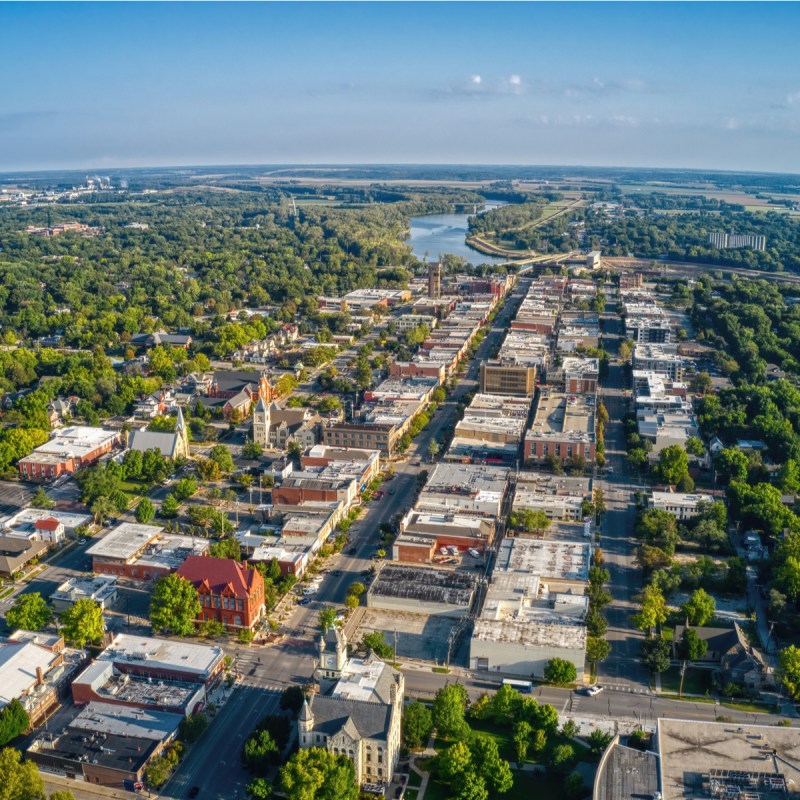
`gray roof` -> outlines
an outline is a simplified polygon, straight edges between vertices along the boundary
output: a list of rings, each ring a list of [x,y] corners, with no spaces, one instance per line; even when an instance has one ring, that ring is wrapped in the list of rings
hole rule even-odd
[[[144,430],[137,430],[131,432],[129,439],[129,449],[138,451],[157,450],[163,455],[167,457],[174,457],[176,453],[179,438],[179,434],[175,433],[150,431]]]
[[[352,725],[360,737],[386,741],[390,727],[392,707],[388,704],[335,698],[319,695],[312,695],[310,705],[314,719],[313,730],[330,736],[334,735],[344,728],[348,728],[348,733],[355,738]]]

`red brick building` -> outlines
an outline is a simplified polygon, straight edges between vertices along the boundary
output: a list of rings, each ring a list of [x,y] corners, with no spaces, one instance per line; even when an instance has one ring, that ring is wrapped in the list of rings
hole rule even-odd
[[[245,628],[253,630],[265,611],[263,578],[257,570],[249,568],[231,559],[224,559],[201,556],[189,556],[178,570],[178,574],[192,583],[197,591],[201,606],[198,621],[219,621],[230,631],[235,632]]]

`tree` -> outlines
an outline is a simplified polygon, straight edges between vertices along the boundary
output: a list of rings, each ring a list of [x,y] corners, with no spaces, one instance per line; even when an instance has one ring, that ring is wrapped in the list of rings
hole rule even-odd
[[[359,598],[363,595],[366,590],[366,588],[364,584],[360,582],[355,582],[350,585],[347,591],[347,594]]]
[[[98,644],[102,641],[104,633],[104,626],[102,608],[94,601],[87,598],[80,598],[72,606],[59,614],[62,627],[62,633],[66,642],[76,647],[81,648],[88,644]]]
[[[659,548],[669,555],[674,554],[675,548],[680,539],[675,518],[667,512],[659,509],[647,509],[642,515],[636,527],[636,534],[650,545]]]
[[[659,588],[651,584],[644,588],[641,598],[641,602],[642,608],[640,613],[635,616],[635,624],[641,630],[648,630],[648,635],[652,635],[653,630],[658,627],[666,621],[668,614],[665,598]]]
[[[183,741],[188,743],[197,741],[208,726],[208,718],[205,713],[201,712],[182,719],[180,725],[180,736]]]
[[[559,685],[574,683],[577,678],[577,673],[575,665],[569,660],[558,658],[552,658],[546,664],[544,670],[544,677],[547,682]]]
[[[518,511],[512,511],[509,517],[509,523],[511,527],[531,532],[541,532],[547,529],[550,524],[550,520],[542,510],[523,509]]]
[[[640,656],[643,666],[653,673],[660,673],[665,671],[670,667],[671,653],[669,642],[662,638],[650,638],[642,641],[641,646]]]
[[[657,471],[661,479],[666,483],[672,485],[677,485],[688,472],[688,457],[685,450],[679,445],[673,445],[665,448],[659,453],[659,457],[657,465]]]
[[[776,585],[785,596],[794,602],[800,595],[800,558],[791,555],[786,557],[784,561],[775,571],[775,581]]]
[[[689,437],[685,443],[685,450],[687,454],[697,457],[702,457],[705,451],[704,445],[700,439],[696,437]]]
[[[197,460],[196,465],[197,472],[201,480],[211,482],[220,480],[222,473],[218,464],[209,458],[201,458]]]
[[[518,720],[513,727],[513,738],[518,766],[522,764],[527,757],[531,736],[533,729],[527,721],[523,720]]]
[[[61,791],[52,792],[49,796],[49,800],[75,800],[74,796],[71,791],[65,790],[59,790]]]
[[[413,702],[404,709],[402,721],[402,731],[406,747],[410,749],[418,749],[426,744],[433,729],[433,716],[431,710],[425,705],[419,702]]]
[[[209,550],[211,556],[217,558],[230,559],[240,561],[242,557],[241,548],[241,544],[237,539],[226,537],[214,543]]]
[[[49,510],[55,508],[55,503],[47,494],[42,486],[38,486],[31,499],[30,503],[31,507],[39,509]]]
[[[458,780],[464,774],[472,770],[472,754],[469,747],[465,741],[457,741],[441,754],[438,765],[438,771],[440,775],[445,781],[449,782]]]
[[[586,624],[589,635],[595,637],[603,637],[607,629],[607,622],[604,616],[599,611],[591,607],[586,617]]]
[[[154,631],[167,632],[175,635],[188,636],[194,632],[194,621],[201,612],[201,607],[196,590],[192,583],[176,573],[157,579],[154,589],[150,606],[150,620]]]
[[[322,748],[314,747],[297,751],[280,770],[279,779],[281,790],[285,793],[287,800],[358,800],[359,794],[353,762],[344,755],[336,755]]]
[[[478,777],[482,778],[486,786],[493,795],[506,793],[513,787],[513,778],[508,762],[500,757],[497,741],[493,738],[475,737],[469,743],[473,768]]]
[[[163,518],[173,518],[177,515],[179,508],[179,503],[174,494],[168,494],[162,503],[160,513]]]
[[[262,729],[251,735],[244,743],[241,756],[244,764],[256,774],[265,774],[271,765],[278,763],[280,757],[279,748],[268,731]]]
[[[608,745],[612,739],[612,735],[600,729],[593,730],[588,739],[592,752],[599,755]]]
[[[152,501],[147,498],[143,498],[138,505],[135,512],[135,517],[138,523],[143,524],[149,523],[155,516],[156,509]]]
[[[386,641],[383,633],[379,631],[375,631],[363,635],[362,640],[362,646],[368,651],[372,651],[380,658],[386,660],[392,660],[394,657],[394,649]]]
[[[609,643],[604,639],[591,636],[587,638],[586,649],[586,658],[592,665],[592,669],[596,670],[597,663],[606,659],[610,653],[611,647]]]
[[[220,444],[213,447],[209,453],[209,459],[215,463],[223,474],[231,474],[234,470],[234,462],[230,450],[224,445]]]
[[[689,624],[695,626],[703,626],[713,619],[716,609],[715,599],[702,588],[698,588],[693,593],[690,598],[682,607],[682,611],[684,615],[688,620]]]
[[[791,645],[779,651],[778,658],[778,669],[777,674],[780,681],[792,698],[796,699],[800,698],[800,648]]]
[[[711,389],[713,384],[712,379],[708,372],[701,371],[693,375],[689,383],[689,387],[692,392],[696,394],[703,395],[707,394]]]
[[[447,739],[458,739],[464,736],[469,729],[465,719],[465,713],[469,700],[466,689],[461,683],[448,684],[436,692],[433,705],[433,718],[434,724],[440,736]]]
[[[718,453],[715,459],[715,467],[718,477],[724,481],[743,481],[747,479],[749,464],[749,460],[746,454],[741,450],[737,448],[725,448]]]
[[[247,797],[251,800],[269,800],[273,794],[273,787],[264,777],[258,777],[247,784],[246,791]]]
[[[22,705],[17,698],[13,698],[0,712],[0,746],[4,745],[13,740],[18,736],[26,731],[30,726],[30,719],[26,710]]]
[[[302,687],[293,684],[284,689],[280,697],[280,706],[281,710],[290,710],[296,717],[299,713],[305,700],[305,694]]]
[[[40,631],[50,624],[53,618],[53,614],[46,602],[38,592],[17,595],[13,605],[6,613],[6,626],[13,631],[19,629],[34,631]]]
[[[706,641],[700,638],[696,631],[691,626],[684,629],[679,648],[679,654],[682,660],[689,661],[696,661],[702,658],[706,654],[708,645]]]
[[[36,764],[31,761],[22,761],[22,756],[19,750],[11,747],[0,750],[0,800],[46,800],[44,781],[39,774]]]
[[[318,616],[318,623],[320,630],[324,633],[334,625],[336,617],[336,609],[332,607],[327,607],[320,609]]]
[[[516,716],[522,700],[522,694],[509,685],[503,683],[491,699],[489,709],[496,722],[507,722]]]
[[[624,340],[620,343],[619,350],[619,357],[624,364],[630,363],[633,351],[633,342],[630,340]]]
[[[439,453],[440,447],[438,443],[435,439],[431,439],[427,447],[428,455],[431,460]]]
[[[573,746],[566,744],[560,744],[553,748],[549,761],[550,765],[556,770],[560,772],[565,772],[569,770],[575,758],[575,752]]]

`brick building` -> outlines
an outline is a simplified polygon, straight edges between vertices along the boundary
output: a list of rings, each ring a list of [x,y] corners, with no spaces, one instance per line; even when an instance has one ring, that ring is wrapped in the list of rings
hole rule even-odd
[[[228,631],[247,629],[252,631],[265,613],[264,588],[263,578],[257,570],[248,568],[233,560],[191,555],[178,570],[178,574],[192,583],[197,590],[201,606],[198,622],[214,621],[223,623]]]
[[[110,431],[84,426],[72,426],[55,431],[50,441],[36,448],[29,455],[19,459],[18,468],[23,479],[34,481],[46,481],[53,480],[63,475],[73,474],[79,470],[95,463],[121,443],[121,434],[117,431]]]

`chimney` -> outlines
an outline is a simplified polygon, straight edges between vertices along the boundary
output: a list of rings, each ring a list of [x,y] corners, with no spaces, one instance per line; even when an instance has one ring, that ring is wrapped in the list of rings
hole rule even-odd
[[[40,666],[36,666],[36,674],[37,678],[36,682],[36,686],[40,686],[45,683],[43,670]]]

